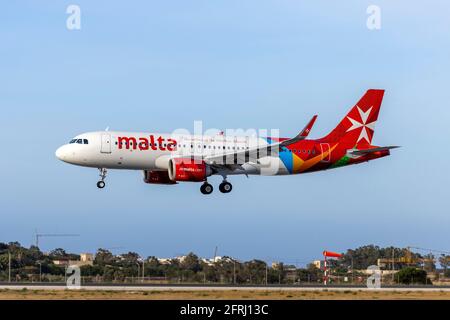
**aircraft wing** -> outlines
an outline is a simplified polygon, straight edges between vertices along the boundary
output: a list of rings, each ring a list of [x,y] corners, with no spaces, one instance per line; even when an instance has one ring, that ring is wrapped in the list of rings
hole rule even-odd
[[[216,155],[205,157],[204,161],[211,165],[222,166],[227,166],[231,169],[235,169],[236,165],[241,165],[248,162],[253,162],[258,163],[258,159],[265,157],[274,153],[278,153],[282,147],[292,144],[305,139],[309,134],[317,118],[315,114],[312,118],[299,134],[293,138],[258,147],[246,150],[234,152],[229,153],[221,155]]]

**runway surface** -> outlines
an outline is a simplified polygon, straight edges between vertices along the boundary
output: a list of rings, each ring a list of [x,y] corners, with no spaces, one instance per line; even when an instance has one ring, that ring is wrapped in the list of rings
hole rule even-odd
[[[310,285],[298,286],[240,286],[218,285],[165,285],[143,284],[108,284],[104,285],[90,284],[81,285],[80,289],[94,291],[234,291],[246,291],[250,290],[261,291],[361,291],[425,291],[429,292],[436,291],[443,291],[450,292],[450,286],[388,286],[377,289],[370,289],[364,286],[314,286]],[[16,283],[12,284],[4,283],[0,283],[0,290],[8,289],[11,290],[65,290],[69,288],[66,285],[61,283],[56,284],[46,283]]]

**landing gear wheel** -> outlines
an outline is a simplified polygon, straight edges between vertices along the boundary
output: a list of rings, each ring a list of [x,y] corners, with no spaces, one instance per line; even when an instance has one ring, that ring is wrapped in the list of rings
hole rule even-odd
[[[105,179],[107,174],[107,170],[104,168],[99,168],[99,173],[100,171],[99,177],[100,175],[101,180],[97,182],[97,186],[99,189],[103,189],[105,186],[106,185],[104,181]]]
[[[211,194],[213,191],[213,186],[210,184],[206,182],[201,186],[200,190],[202,193],[203,194]]]
[[[232,188],[232,184],[228,182],[225,181],[223,182],[219,185],[219,190],[223,193],[227,193],[231,192]]]

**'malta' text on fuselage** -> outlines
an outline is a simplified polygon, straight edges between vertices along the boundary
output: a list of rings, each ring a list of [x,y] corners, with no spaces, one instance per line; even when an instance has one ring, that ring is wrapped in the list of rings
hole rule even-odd
[[[155,135],[150,135],[149,138],[143,137],[136,138],[134,137],[126,137],[120,136],[117,141],[119,150],[124,148],[128,149],[132,148],[134,150],[150,150],[150,149],[154,151],[158,150],[163,151],[176,151],[177,142],[173,139],[169,138],[167,140],[161,136],[155,139]]]

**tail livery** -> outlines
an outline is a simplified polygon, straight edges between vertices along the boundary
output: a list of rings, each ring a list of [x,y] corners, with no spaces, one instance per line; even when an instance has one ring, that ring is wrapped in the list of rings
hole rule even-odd
[[[374,89],[369,89],[352,109],[348,113],[330,134],[323,138],[323,140],[333,142],[339,142],[340,145],[348,148],[363,149],[368,149],[371,145],[375,126],[378,116],[384,93],[384,90]]]

